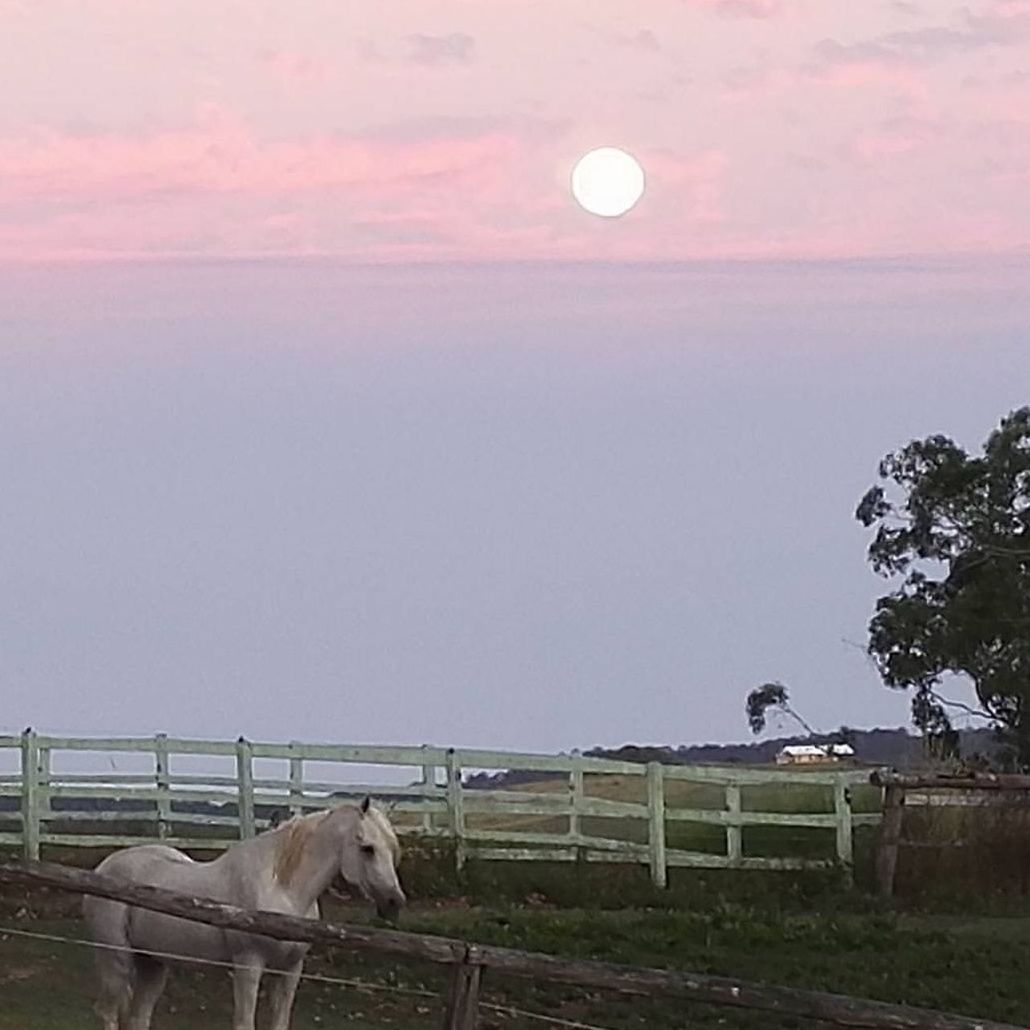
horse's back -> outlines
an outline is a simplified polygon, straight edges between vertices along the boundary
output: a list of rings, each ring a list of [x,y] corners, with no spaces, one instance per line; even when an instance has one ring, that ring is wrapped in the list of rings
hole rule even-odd
[[[96,868],[96,872],[129,877],[135,881],[152,869],[160,869],[171,865],[198,866],[196,862],[182,851],[165,844],[142,844],[118,850],[105,857]]]
[[[94,939],[101,942],[129,947],[135,950],[223,960],[227,957],[224,932],[215,927],[106,899],[87,897],[84,901],[84,914]],[[146,885],[218,901],[229,900],[213,863],[199,863],[169,845],[147,844],[124,849],[107,856],[97,867],[96,872],[135,884]]]

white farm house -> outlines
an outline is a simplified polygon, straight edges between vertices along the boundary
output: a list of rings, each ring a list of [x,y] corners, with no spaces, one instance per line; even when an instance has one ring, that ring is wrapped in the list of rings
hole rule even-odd
[[[780,750],[776,757],[777,764],[809,764],[837,762],[847,758],[853,758],[855,754],[854,749],[849,744],[832,744],[823,746],[809,745],[787,745]]]

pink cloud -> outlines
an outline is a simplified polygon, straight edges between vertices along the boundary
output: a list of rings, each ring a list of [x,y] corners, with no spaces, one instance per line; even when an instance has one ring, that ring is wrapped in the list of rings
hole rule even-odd
[[[850,149],[854,155],[865,161],[874,161],[882,158],[893,157],[912,152],[922,145],[923,140],[915,135],[901,132],[873,131],[859,133],[852,142]]]
[[[415,235],[420,219],[435,224],[446,239],[461,234],[463,222],[492,207],[526,211],[535,204],[523,171],[526,149],[541,145],[511,129],[484,127],[463,132],[438,130],[420,139],[391,133],[261,140],[246,124],[216,108],[204,108],[195,123],[178,129],[137,134],[103,133],[73,136],[45,129],[0,141],[0,212],[20,212],[16,220],[0,227],[0,253],[9,256],[56,253],[88,256],[101,253],[254,253],[270,249],[301,253],[357,249],[360,223],[407,224]]]
[[[288,84],[303,83],[323,83],[329,78],[330,68],[326,62],[305,54],[281,50],[266,50],[260,56],[261,63],[277,78]]]
[[[711,149],[692,156],[677,155],[662,151],[648,152],[642,155],[652,187],[651,192],[658,194],[654,201],[656,206],[664,203],[684,214],[695,224],[712,224],[722,222],[725,218],[723,199],[729,160],[725,151]]]
[[[689,0],[687,1],[708,8],[725,17],[731,17],[761,19],[773,18],[785,13],[788,7],[788,0]]]
[[[810,62],[794,67],[745,68],[732,70],[724,80],[723,99],[732,102],[750,101],[775,98],[791,91],[810,93],[814,85],[846,90],[864,90],[882,87],[896,91],[917,104],[925,104],[930,96],[930,87],[924,71],[887,58],[852,55],[846,60]]]
[[[246,126],[216,109],[207,108],[196,125],[177,130],[134,135],[112,133],[76,136],[40,131],[0,143],[0,199],[10,203],[21,200],[96,200],[124,202],[181,194],[239,193],[252,195],[308,192],[344,188],[383,192],[417,184],[420,189],[431,189],[434,182],[459,184],[472,177],[481,181],[512,159],[520,145],[517,137],[497,131],[475,136],[408,141],[381,137],[320,136],[299,140],[258,140]]]
[[[417,64],[434,66],[469,63],[474,58],[475,40],[466,33],[455,32],[444,35],[429,35],[418,33],[407,36],[408,52],[408,60]]]
[[[359,58],[370,63],[390,63],[419,66],[427,68],[439,68],[470,65],[474,60],[476,48],[476,39],[463,31],[436,35],[421,33],[411,33],[386,45],[367,39],[360,40],[356,47]]]

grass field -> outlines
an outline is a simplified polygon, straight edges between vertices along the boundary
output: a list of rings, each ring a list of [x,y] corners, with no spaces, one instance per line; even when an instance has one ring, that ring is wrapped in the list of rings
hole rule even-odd
[[[1030,978],[1026,974],[1030,918],[898,917],[872,913],[829,916],[777,913],[725,904],[709,912],[654,910],[603,911],[516,906],[418,906],[405,917],[404,928],[443,933],[501,945],[599,959],[715,973],[928,1006],[1019,1023],[1030,1017]],[[76,1030],[90,1026],[91,966],[86,948],[14,937],[0,933],[0,1030]],[[775,1029],[799,1026],[794,1020],[707,1006],[627,1000],[605,995],[488,978],[484,1000],[616,1028]],[[431,998],[309,982],[299,992],[295,1030],[329,1026],[437,1028],[441,1018],[440,1002]],[[183,970],[175,973],[155,1023],[155,1030],[220,1030],[230,1023],[230,989],[226,973]],[[435,968],[319,950],[308,963],[308,972],[418,991],[441,992],[444,979]],[[68,916],[14,919],[10,913],[0,919],[0,925],[63,936],[81,936],[82,925]],[[527,1028],[539,1024],[485,1009],[483,1027]],[[336,911],[329,915],[353,919],[361,913]]]

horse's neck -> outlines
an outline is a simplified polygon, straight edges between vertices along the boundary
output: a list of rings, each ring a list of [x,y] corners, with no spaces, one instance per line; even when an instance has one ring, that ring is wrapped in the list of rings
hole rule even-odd
[[[340,839],[343,830],[338,813],[331,813],[319,821],[306,837],[301,857],[285,889],[298,903],[299,910],[306,911],[323,894],[339,871]]]

